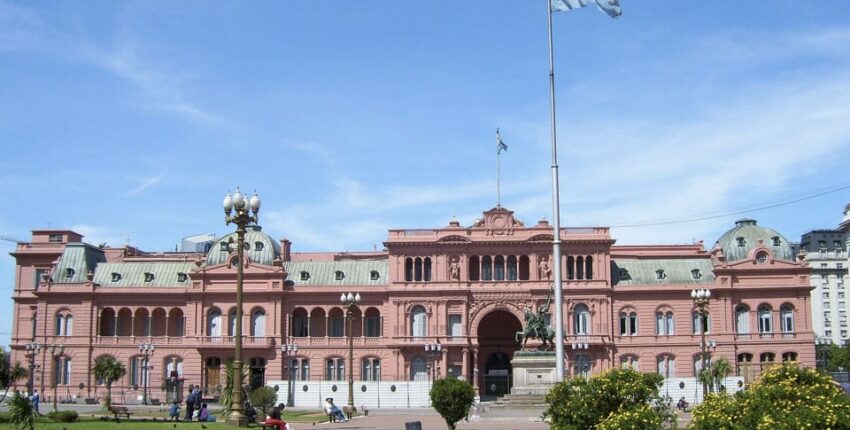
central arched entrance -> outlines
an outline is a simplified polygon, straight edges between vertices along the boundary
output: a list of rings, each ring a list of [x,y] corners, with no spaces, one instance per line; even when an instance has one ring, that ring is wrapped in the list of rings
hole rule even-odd
[[[514,355],[512,354],[520,348],[515,339],[516,332],[522,330],[522,325],[518,318],[510,312],[503,310],[496,310],[484,316],[478,326],[477,338],[479,346],[477,367],[480,373],[478,381],[482,398],[501,396],[510,393],[512,378],[510,361]]]

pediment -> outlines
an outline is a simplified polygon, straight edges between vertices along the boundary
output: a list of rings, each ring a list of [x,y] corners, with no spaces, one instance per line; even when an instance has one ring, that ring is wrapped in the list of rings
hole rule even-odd
[[[449,243],[453,242],[468,243],[472,241],[468,238],[460,235],[448,235],[438,239],[438,241],[436,242],[443,243]]]
[[[551,234],[538,234],[531,237],[526,241],[530,242],[552,242],[554,236]]]
[[[514,230],[524,227],[524,223],[520,220],[514,217],[514,212],[497,205],[496,207],[483,213],[483,218],[477,220],[472,226],[472,228],[482,228],[486,229],[489,235],[512,235]]]

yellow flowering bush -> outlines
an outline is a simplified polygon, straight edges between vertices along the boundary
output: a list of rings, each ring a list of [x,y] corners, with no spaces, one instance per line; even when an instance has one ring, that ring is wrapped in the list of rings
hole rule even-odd
[[[547,409],[545,413],[551,420],[551,429],[556,430],[575,430],[596,429],[603,421],[611,420],[611,424],[606,424],[606,429],[616,429],[619,422],[641,422],[654,414],[653,422],[669,422],[672,417],[666,402],[661,399],[659,392],[663,377],[656,374],[645,374],[629,369],[615,368],[589,378],[577,377],[555,384],[546,397]],[[644,425],[633,428],[655,429]]]
[[[694,409],[693,418],[689,428],[693,430],[713,429],[726,430],[791,430],[806,429],[829,430],[850,430],[850,400],[829,376],[810,369],[801,368],[791,362],[766,370],[759,381],[751,385],[748,390],[737,393],[734,397],[722,395],[712,396],[705,402]]]
[[[649,404],[643,404],[630,409],[614,412],[596,426],[596,430],[663,430],[664,421],[664,417]]]

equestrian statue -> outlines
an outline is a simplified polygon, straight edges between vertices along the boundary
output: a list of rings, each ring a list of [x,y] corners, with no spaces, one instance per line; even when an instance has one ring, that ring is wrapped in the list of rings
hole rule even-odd
[[[525,323],[525,327],[523,331],[517,331],[515,337],[517,342],[521,344],[524,351],[528,339],[538,339],[542,341],[541,347],[545,350],[549,350],[553,345],[553,340],[555,333],[553,328],[548,325],[546,316],[549,312],[552,295],[552,290],[550,289],[545,306],[539,306],[536,313],[529,308],[524,309]]]

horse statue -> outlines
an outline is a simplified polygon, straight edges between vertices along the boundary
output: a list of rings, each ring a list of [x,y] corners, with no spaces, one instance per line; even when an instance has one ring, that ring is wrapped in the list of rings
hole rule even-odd
[[[546,304],[539,307],[535,314],[529,307],[524,310],[525,320],[526,324],[524,330],[515,332],[516,341],[522,345],[522,349],[525,349],[528,339],[540,339],[542,342],[542,349],[549,350],[553,345],[553,340],[555,333],[552,327],[547,325],[545,315],[548,313],[551,301],[551,289]]]

